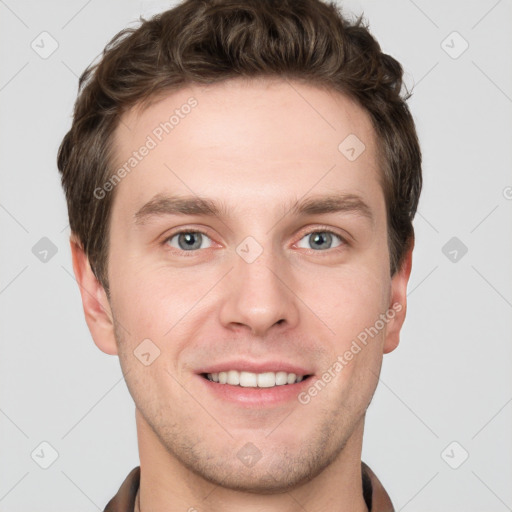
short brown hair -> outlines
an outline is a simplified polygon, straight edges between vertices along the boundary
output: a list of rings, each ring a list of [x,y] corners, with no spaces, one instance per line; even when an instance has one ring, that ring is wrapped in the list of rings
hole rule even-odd
[[[378,157],[382,168],[381,180],[386,202],[390,258],[392,275],[397,271],[414,239],[412,221],[416,211],[422,184],[420,149],[413,119],[405,102],[412,93],[402,91],[403,68],[395,59],[383,52],[360,17],[352,22],[345,18],[335,3],[325,3],[320,0],[187,0],[179,5],[148,20],[141,19],[140,27],[122,30],[108,43],[99,62],[86,68],[79,81],[79,94],[75,104],[72,127],[62,141],[58,155],[58,165],[67,202],[70,228],[87,255],[95,275],[109,294],[107,270],[110,213],[114,191],[97,200],[93,192],[112,176],[113,134],[123,113],[135,105],[143,105],[166,92],[176,90],[190,83],[210,84],[238,77],[269,77],[298,80],[344,93],[369,113],[377,136]]]

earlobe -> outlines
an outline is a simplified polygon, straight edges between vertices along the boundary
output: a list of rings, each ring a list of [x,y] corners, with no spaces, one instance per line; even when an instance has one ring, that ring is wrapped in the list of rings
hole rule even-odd
[[[386,329],[386,334],[383,351],[386,354],[396,349],[400,340],[400,332],[406,317],[407,301],[407,287],[412,267],[412,260],[413,242],[407,251],[401,266],[393,276],[391,282],[391,293],[388,313],[391,318]]]
[[[70,245],[74,272],[80,291],[84,312],[86,322],[96,345],[104,352],[111,355],[117,354],[117,348],[112,313],[108,299],[103,286],[98,280],[91,269],[88,258],[83,250],[81,245],[72,235],[70,238]]]

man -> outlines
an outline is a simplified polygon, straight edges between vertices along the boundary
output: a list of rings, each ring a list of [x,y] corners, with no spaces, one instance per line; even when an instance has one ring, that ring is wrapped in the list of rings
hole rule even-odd
[[[58,160],[69,211],[73,265],[80,288],[86,320],[96,345],[107,354],[117,354],[135,406],[140,463],[129,475],[105,511],[352,511],[392,511],[391,500],[373,472],[360,460],[365,413],[376,388],[383,355],[396,348],[406,311],[406,292],[414,240],[412,224],[421,188],[421,155],[412,118],[401,94],[402,67],[383,52],[360,20],[350,24],[334,6],[315,0],[187,0],[183,4],[114,37],[98,63],[83,74],[72,127],[61,144]]]

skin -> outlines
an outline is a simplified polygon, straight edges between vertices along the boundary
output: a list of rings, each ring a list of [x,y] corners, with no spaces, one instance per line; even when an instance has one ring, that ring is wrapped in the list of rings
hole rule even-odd
[[[141,470],[140,502],[142,511],[184,511],[193,508],[203,511],[296,511],[299,503],[307,511],[366,511],[362,495],[360,462],[365,413],[375,391],[383,355],[396,348],[406,311],[406,289],[411,267],[411,251],[400,270],[390,277],[385,205],[377,159],[375,133],[366,112],[342,94],[303,84],[263,80],[234,80],[205,87],[195,85],[166,95],[144,110],[135,108],[125,114],[115,134],[116,164],[121,165],[171,113],[193,96],[199,104],[116,187],[111,220],[108,272],[111,293],[110,300],[90,269],[87,258],[72,236],[71,245],[75,274],[80,286],[86,320],[96,345],[107,354],[118,354],[130,393],[135,401]],[[195,371],[202,366],[240,356],[253,360],[274,359],[293,362],[312,370],[311,384],[351,346],[352,341],[397,302],[403,307],[307,406],[295,400],[264,408],[236,406],[208,393]],[[134,213],[157,194],[206,197],[225,205],[224,215],[160,215],[136,225]],[[357,195],[370,209],[372,221],[356,211],[296,216],[289,209],[298,200],[335,193]],[[189,252],[179,248],[176,228],[206,231],[202,248]],[[355,161],[349,161],[337,147],[350,134],[356,134],[367,148]],[[138,345],[148,337],[160,349],[160,356],[147,367],[133,355]],[[264,250],[254,262],[248,263],[235,252],[238,245],[250,235]],[[261,452],[261,459],[250,468],[242,464],[236,453],[249,441]],[[332,247],[321,250],[311,240],[311,232],[333,231]]]

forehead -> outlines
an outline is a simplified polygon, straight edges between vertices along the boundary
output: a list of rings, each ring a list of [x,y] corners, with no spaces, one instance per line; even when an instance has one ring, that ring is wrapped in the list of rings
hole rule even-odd
[[[228,205],[230,200],[240,208],[265,204],[269,206],[303,196],[310,190],[316,193],[338,190],[365,195],[380,194],[380,173],[377,158],[375,134],[368,113],[356,103],[341,93],[291,81],[277,80],[241,80],[237,79],[207,86],[191,85],[161,97],[146,108],[134,108],[124,114],[115,133],[114,142],[115,153],[114,170],[125,169],[121,182],[116,185],[116,200],[134,211],[157,194],[165,193],[221,197]]]

